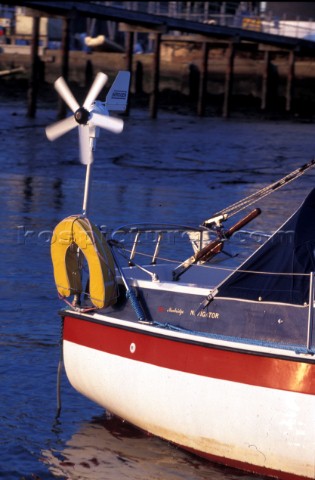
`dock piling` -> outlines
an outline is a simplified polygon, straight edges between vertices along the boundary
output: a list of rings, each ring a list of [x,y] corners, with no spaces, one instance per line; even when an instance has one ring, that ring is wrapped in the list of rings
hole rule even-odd
[[[287,80],[286,99],[286,112],[290,112],[292,108],[293,88],[294,81],[295,67],[295,52],[291,49],[289,53],[288,70]]]
[[[127,63],[126,68],[130,73],[130,90],[132,86],[133,76],[133,60],[134,40],[134,33],[133,31],[129,31],[127,32],[126,33],[127,37],[126,42],[127,56]],[[126,116],[128,116],[130,111],[130,102],[128,102],[127,107],[125,113]]]
[[[208,54],[209,48],[207,42],[202,42],[202,54],[201,69],[198,100],[197,110],[198,116],[204,116],[205,112],[206,101],[207,93],[207,84],[208,74],[207,76],[208,68]]]
[[[233,41],[231,41],[226,51],[227,59],[225,79],[224,99],[223,106],[223,117],[228,119],[230,112],[230,103],[232,92],[233,79],[234,67],[235,49],[235,45]]]
[[[154,120],[157,116],[158,99],[159,89],[160,67],[160,60],[161,38],[161,33],[155,33],[154,51],[153,80],[152,91],[150,97],[150,117]]]
[[[66,81],[68,80],[69,66],[69,55],[70,33],[70,18],[64,16],[63,21],[62,29],[62,33],[61,52],[62,50],[61,59],[61,74]],[[58,101],[58,110],[57,117],[60,119],[65,118],[67,110],[67,108],[65,103],[59,96]]]
[[[29,82],[28,97],[28,105],[27,114],[30,118],[34,118],[36,114],[36,107],[38,90],[39,74],[38,76],[39,66],[39,58],[38,53],[39,39],[40,17],[39,15],[34,15],[33,18],[32,30],[31,51],[31,73]]]

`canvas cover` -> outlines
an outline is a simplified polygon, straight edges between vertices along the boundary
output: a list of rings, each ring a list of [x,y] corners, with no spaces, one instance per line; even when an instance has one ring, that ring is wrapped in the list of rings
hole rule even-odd
[[[219,289],[219,297],[237,298],[260,301],[268,301],[302,305],[309,302],[309,290],[310,272],[315,272],[315,189],[313,189],[295,214],[261,247],[224,282]],[[244,272],[240,270],[261,272],[257,274]]]

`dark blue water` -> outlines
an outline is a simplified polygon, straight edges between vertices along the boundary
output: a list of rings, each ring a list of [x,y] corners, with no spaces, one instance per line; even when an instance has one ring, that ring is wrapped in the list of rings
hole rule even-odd
[[[60,321],[56,311],[62,306],[57,297],[53,280],[49,249],[49,240],[53,227],[68,214],[81,213],[85,170],[79,165],[76,131],[51,144],[45,137],[44,127],[56,120],[54,111],[40,109],[35,120],[26,119],[24,105],[16,101],[1,106],[2,120],[0,127],[1,259],[0,283],[1,289],[0,355],[1,388],[0,434],[0,477],[9,480],[51,479],[56,478],[79,479],[141,479],[145,480],[196,479],[233,480],[258,478],[199,460],[160,440],[146,435],[104,413],[102,409],[82,397],[69,386],[66,377],[62,379],[62,415],[56,422],[56,378],[59,350]],[[104,133],[98,141],[95,161],[90,216],[94,222],[113,228],[125,223],[139,222],[199,224],[213,213],[275,180],[313,158],[315,147],[314,125],[284,122],[240,121],[193,117],[160,112],[158,121],[149,120],[147,111],[134,110],[126,120],[124,132],[120,136]],[[255,222],[254,229],[272,231],[297,207],[315,183],[315,170],[260,203],[263,213]],[[221,428],[232,428],[223,423]]]

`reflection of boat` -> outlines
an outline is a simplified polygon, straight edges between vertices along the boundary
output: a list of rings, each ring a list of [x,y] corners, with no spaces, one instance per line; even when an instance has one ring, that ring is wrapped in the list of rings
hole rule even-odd
[[[65,85],[58,83],[58,90],[75,113],[75,121],[71,118],[49,128],[49,138],[55,138],[79,123],[81,158],[87,165],[87,177],[82,215],[69,217],[56,226],[51,247],[57,288],[62,297],[73,295],[73,300],[61,313],[63,320],[63,352],[66,371],[71,384],[80,392],[118,416],[147,431],[209,459],[249,471],[285,479],[315,478],[315,369],[314,304],[315,190],[311,192],[297,212],[252,255],[238,267],[230,271],[210,262],[214,257],[223,254],[225,242],[238,230],[259,215],[260,209],[253,210],[229,229],[223,228],[223,221],[306,172],[315,162],[310,162],[277,182],[217,213],[198,227],[155,225],[133,225],[119,228],[108,238],[86,217],[92,155],[85,137],[89,134],[94,149],[95,127],[113,127],[109,117],[96,112],[93,101],[98,91],[98,78],[82,108],[74,102]],[[199,235],[201,244],[204,232],[210,232],[215,238],[192,255],[186,255],[179,242],[192,231]],[[168,241],[167,249],[181,258],[173,261],[161,261],[163,239]],[[79,268],[85,256],[90,274],[85,293]],[[146,243],[154,247],[151,258],[145,250]],[[124,88],[120,87],[114,96],[124,98]],[[129,248],[131,252],[124,265],[119,253],[126,256]],[[140,264],[139,255],[143,254],[144,262]]]
[[[128,480],[140,480],[157,479],[164,480],[170,478],[205,478],[205,474],[214,473],[217,480],[224,479],[226,475],[215,467],[186,454],[154,436],[150,436],[115,417],[108,416],[94,418],[90,423],[84,423],[65,445],[62,451],[46,450],[42,451],[42,459],[54,476],[75,480],[104,480],[128,478]]]

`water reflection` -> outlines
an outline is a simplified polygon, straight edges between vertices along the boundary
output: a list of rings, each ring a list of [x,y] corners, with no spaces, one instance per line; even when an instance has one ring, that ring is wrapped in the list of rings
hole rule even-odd
[[[62,451],[52,450],[46,450],[42,452],[43,462],[47,464],[50,472],[57,477],[61,477],[71,480],[115,480],[125,478],[129,480],[170,480],[177,479],[204,480],[216,480],[237,479],[250,480],[254,477],[235,470],[216,465],[187,453],[164,441],[141,431],[114,416],[104,414],[83,425],[67,442]],[[264,478],[255,476],[256,480]]]
[[[64,194],[64,182],[60,177],[49,179],[40,176],[20,175],[8,175],[2,177],[5,191],[9,193],[2,197],[4,209],[0,212],[0,216],[5,217],[7,222],[7,216],[8,212],[15,215],[26,214],[28,218],[35,217],[34,213],[42,212],[44,213],[46,208],[53,206],[55,211],[59,211],[63,208]]]
[[[58,178],[53,181],[52,187],[53,191],[53,204],[56,211],[60,210],[63,204],[64,195],[63,192],[63,182],[61,178]]]
[[[31,201],[33,194],[33,177],[29,177],[28,176],[24,177],[24,189],[23,193],[24,193],[25,204]]]

